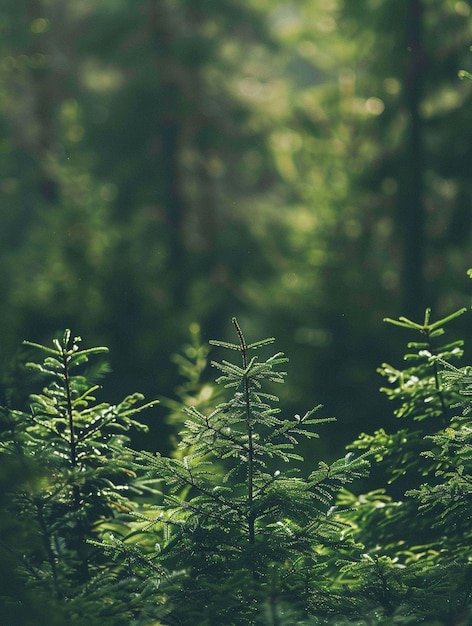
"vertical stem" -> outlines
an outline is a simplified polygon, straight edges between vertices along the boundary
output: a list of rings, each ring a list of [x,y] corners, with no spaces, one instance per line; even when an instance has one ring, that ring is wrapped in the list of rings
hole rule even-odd
[[[66,408],[69,426],[70,437],[69,444],[70,460],[73,468],[77,466],[76,449],[75,429],[73,415],[72,399],[71,395],[69,371],[68,367],[69,363],[69,358],[67,346],[64,346],[62,357],[63,361],[66,396]]]
[[[51,537],[48,529],[48,525],[43,514],[44,503],[38,498],[35,502],[38,522],[41,530],[42,539],[45,550],[46,551],[47,559],[51,568],[52,577],[54,592],[54,594],[57,599],[61,599],[62,595],[59,588],[57,567],[56,558],[51,547]]]
[[[73,411],[72,396],[69,371],[70,355],[68,348],[69,342],[67,341],[63,347],[62,356],[66,396],[66,408],[69,426],[70,437],[69,442],[70,461],[72,468],[77,468],[77,462],[76,439]],[[88,562],[85,551],[85,534],[81,517],[79,512],[81,507],[81,501],[80,486],[74,483],[72,486],[72,505],[74,510],[77,515],[77,529],[78,533],[77,542],[77,551],[82,563],[82,572],[85,579],[89,578],[89,571]]]
[[[254,480],[253,476],[254,472],[254,457],[253,434],[253,428],[251,414],[249,387],[249,381],[246,372],[243,377],[245,405],[247,434],[248,434],[248,464],[247,487],[247,492],[249,539],[249,544],[254,544],[255,540],[255,517],[253,509],[254,489]],[[243,369],[246,370],[248,365],[248,349],[242,332],[236,319],[234,317],[232,321],[236,329],[240,342],[240,347],[242,354]]]
[[[441,389],[438,366],[436,359],[433,363],[433,368],[435,384],[436,389],[438,393],[442,411],[442,422],[444,427],[448,426],[449,420],[449,409],[445,402],[444,395]],[[425,327],[424,331],[427,341],[429,350],[431,354],[435,354],[435,350],[432,339],[429,327]]]

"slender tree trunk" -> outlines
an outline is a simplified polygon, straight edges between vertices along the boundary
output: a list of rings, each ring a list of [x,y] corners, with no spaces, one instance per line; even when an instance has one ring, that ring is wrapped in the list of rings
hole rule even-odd
[[[405,93],[405,104],[409,120],[402,186],[404,191],[400,194],[402,204],[400,208],[403,242],[403,274],[402,278],[404,302],[403,309],[407,315],[419,317],[424,309],[425,216],[423,193],[424,189],[424,157],[422,141],[423,132],[420,108],[423,92],[425,61],[424,51],[422,45],[422,27],[423,11],[422,0],[409,0],[408,8],[407,39],[407,59]]]
[[[59,12],[63,22],[59,22],[55,4],[51,7],[45,5],[42,0],[28,0],[27,7],[27,13],[32,27],[39,27],[39,32],[33,32],[27,53],[31,58],[46,59],[46,67],[30,69],[30,79],[33,101],[33,115],[36,128],[33,152],[37,162],[39,194],[48,202],[54,204],[58,201],[59,192],[58,183],[51,167],[51,161],[57,157],[58,150],[57,127],[57,110],[61,97],[61,87],[62,77],[57,70],[57,61],[53,58],[57,55],[55,43],[51,41],[54,37],[46,25],[41,32],[41,22],[48,18],[51,11],[55,13],[55,24],[65,27],[63,9]]]
[[[149,6],[151,35],[155,51],[156,66],[158,73],[158,82],[155,87],[159,94],[160,106],[156,115],[154,132],[156,133],[159,145],[159,152],[156,159],[156,174],[160,180],[160,193],[159,202],[165,215],[168,275],[172,277],[172,299],[176,309],[182,308],[185,303],[187,287],[186,268],[187,254],[185,235],[186,202],[182,191],[181,168],[180,164],[182,125],[184,119],[185,97],[182,81],[184,76],[182,68],[176,55],[176,43],[181,35],[180,30],[179,14],[167,0],[150,0]]]

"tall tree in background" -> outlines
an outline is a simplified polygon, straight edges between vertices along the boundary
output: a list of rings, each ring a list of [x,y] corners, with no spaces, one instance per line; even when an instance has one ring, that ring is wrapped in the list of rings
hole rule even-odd
[[[457,70],[467,66],[472,27],[470,3],[448,0],[372,1],[193,0],[85,1],[79,3],[36,0],[25,5],[6,0],[0,12],[2,33],[0,73],[2,203],[7,209],[0,214],[0,275],[3,287],[1,358],[5,360],[25,335],[42,342],[56,329],[71,326],[94,341],[110,345],[116,388],[140,389],[149,395],[172,388],[175,379],[167,366],[169,354],[179,347],[192,320],[201,322],[204,336],[223,336],[232,315],[237,315],[250,333],[277,335],[299,375],[286,390],[285,405],[298,412],[315,394],[345,423],[346,442],[359,431],[359,419],[377,421],[381,405],[361,392],[358,384],[370,376],[387,341],[381,319],[430,306],[440,315],[463,303],[470,236],[470,85],[458,81]]]
[[[424,222],[423,188],[424,168],[422,116],[420,109],[423,96],[423,77],[425,72],[426,56],[423,46],[423,7],[422,0],[410,0],[406,20],[408,26],[406,51],[409,56],[405,84],[405,101],[408,120],[403,181],[399,181],[404,193],[399,192],[404,204],[399,218],[404,225],[403,237],[404,241],[402,281],[404,291],[404,309],[409,316],[420,314],[424,305],[424,241],[425,237]]]
[[[5,250],[6,283],[5,316],[9,308],[19,310],[12,339],[24,334],[41,338],[67,322],[81,330],[109,337],[112,346],[120,343],[132,362],[140,354],[136,377],[148,385],[156,385],[156,369],[185,335],[187,323],[197,318],[209,327],[224,323],[224,311],[246,305],[238,284],[249,271],[260,276],[270,271],[247,229],[239,201],[266,188],[270,179],[267,150],[248,103],[236,96],[241,62],[248,63],[251,49],[265,48],[263,20],[250,3],[241,7],[236,3],[150,1],[109,6],[107,2],[80,4],[32,2],[29,12],[19,5],[4,13],[4,62],[5,162],[9,159],[12,176],[3,184],[11,214],[2,218],[16,229],[14,250]],[[30,194],[28,219],[20,216],[25,191]],[[17,152],[27,157],[29,165],[19,158],[12,166],[11,159]],[[118,376],[127,358],[113,366]],[[11,132],[15,124],[24,132],[20,137]],[[23,137],[36,139],[33,147]],[[34,187],[31,175],[41,180]]]
[[[379,399],[358,396],[359,383],[376,385],[372,372],[382,345],[396,351],[382,327],[382,318],[390,312],[415,314],[430,305],[440,315],[462,303],[467,292],[466,273],[471,232],[469,148],[471,86],[460,81],[457,72],[470,64],[468,48],[472,38],[470,5],[464,2],[365,2],[302,3],[293,4],[277,26],[279,36],[293,53],[287,57],[287,77],[294,95],[293,112],[276,160],[280,172],[300,200],[288,219],[298,226],[290,230],[286,254],[293,280],[286,279],[289,306],[279,305],[280,318],[301,344],[295,358],[300,360],[295,369],[304,374],[299,390],[318,384],[336,414],[347,417],[347,429],[356,429],[384,411]]]
[[[230,318],[229,311],[251,308],[243,293],[242,285],[249,275],[262,279],[272,271],[246,221],[251,200],[269,189],[271,175],[265,128],[255,124],[253,108],[238,94],[247,68],[269,45],[262,15],[250,3],[222,2],[174,2],[153,0],[134,5],[126,4],[116,7],[112,16],[104,4],[88,16],[86,32],[80,42],[83,60],[88,70],[84,75],[83,113],[90,130],[83,140],[95,157],[95,175],[110,182],[116,191],[115,216],[121,235],[115,270],[106,287],[109,302],[121,301],[125,313],[112,317],[112,345],[122,344],[133,361],[139,349],[141,367],[135,371],[140,381],[153,375],[182,338],[189,323],[196,319],[212,334]],[[115,75],[114,89],[102,90],[102,80]],[[96,117],[97,104],[103,114]]]

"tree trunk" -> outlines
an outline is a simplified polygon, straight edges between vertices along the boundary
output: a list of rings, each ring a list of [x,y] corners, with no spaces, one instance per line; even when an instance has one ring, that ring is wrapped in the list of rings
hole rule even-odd
[[[405,93],[405,104],[409,121],[405,147],[404,173],[402,177],[400,199],[401,232],[403,239],[403,309],[406,315],[420,317],[425,307],[424,296],[425,221],[425,215],[423,194],[424,188],[423,176],[425,167],[422,140],[423,131],[420,107],[423,91],[423,82],[425,66],[425,58],[422,43],[422,21],[423,11],[422,0],[409,0],[407,31],[407,59]]]

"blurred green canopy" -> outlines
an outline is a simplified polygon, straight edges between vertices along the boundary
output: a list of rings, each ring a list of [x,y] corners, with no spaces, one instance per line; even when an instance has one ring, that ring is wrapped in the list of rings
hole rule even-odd
[[[378,419],[382,406],[374,367],[382,360],[401,353],[380,322],[385,315],[421,317],[426,305],[441,315],[468,302],[467,270],[471,260],[472,129],[471,84],[458,78],[460,69],[471,69],[472,3],[449,0],[296,0],[31,0],[26,3],[4,0],[0,9],[0,359],[5,369],[23,338],[43,342],[63,328],[110,347],[116,392],[140,390],[151,396],[171,393],[177,379],[168,359],[186,339],[190,323],[199,322],[204,340],[225,337],[236,314],[250,336],[275,335],[292,362],[286,400],[296,413],[319,401],[344,424],[338,446]]]

